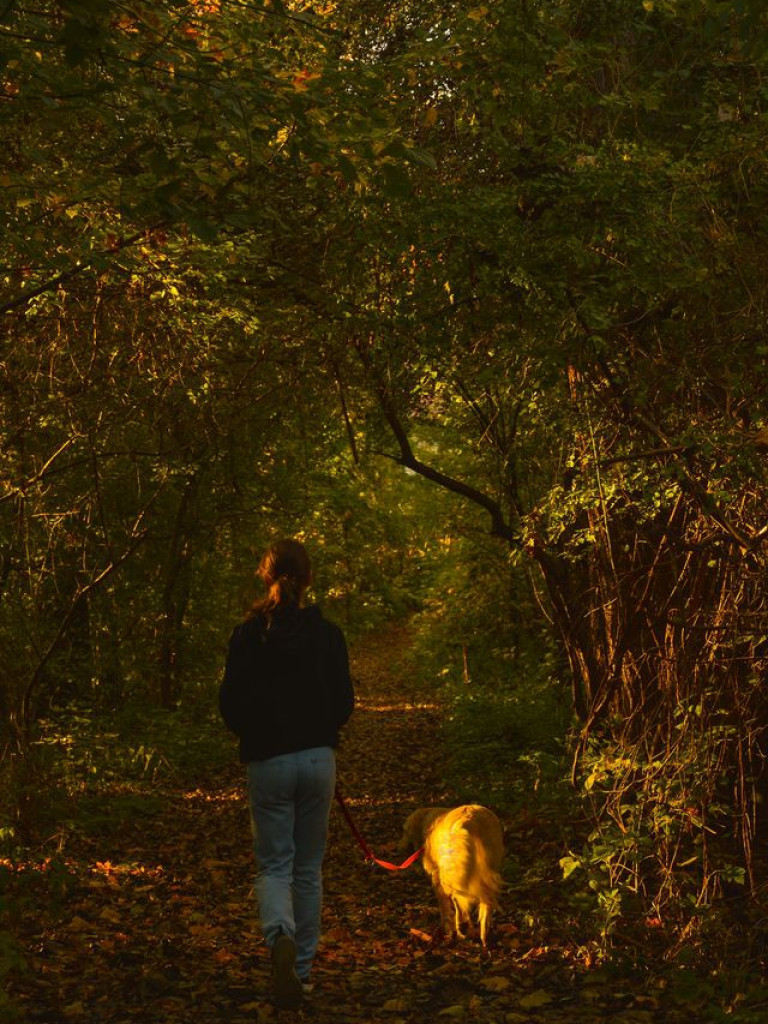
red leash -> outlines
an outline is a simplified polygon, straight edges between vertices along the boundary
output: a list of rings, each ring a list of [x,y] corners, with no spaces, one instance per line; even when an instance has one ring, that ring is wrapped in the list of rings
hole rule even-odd
[[[412,865],[424,851],[422,847],[411,855],[400,865],[396,865],[384,860],[375,857],[356,825],[345,803],[337,786],[335,790],[335,797],[350,828],[365,856],[365,860],[372,862],[390,871],[403,870]]]

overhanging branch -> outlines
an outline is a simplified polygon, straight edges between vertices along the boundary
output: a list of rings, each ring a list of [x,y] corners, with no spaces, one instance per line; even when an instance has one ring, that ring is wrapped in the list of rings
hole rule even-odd
[[[134,245],[138,241],[146,236],[147,231],[142,231],[120,241],[117,245],[104,250],[87,260],[80,262],[33,288],[27,293],[22,294],[0,305],[0,315],[28,305],[35,298],[48,292],[55,291],[59,286],[64,284],[83,273],[93,268],[97,257],[106,258]]]
[[[373,379],[381,408],[398,445],[400,455],[394,458],[398,464],[450,491],[463,497],[486,510],[491,518],[491,534],[504,540],[511,544],[520,544],[520,537],[507,521],[499,503],[486,493],[423,462],[415,455],[404,426],[392,402],[386,386],[361,345],[357,343],[356,348],[363,364]]]

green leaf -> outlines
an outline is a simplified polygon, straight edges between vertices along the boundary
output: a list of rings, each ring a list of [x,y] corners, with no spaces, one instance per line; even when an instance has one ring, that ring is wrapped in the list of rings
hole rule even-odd
[[[193,234],[202,241],[208,243],[214,242],[217,238],[219,233],[216,225],[201,217],[187,215],[186,220],[189,227]]]
[[[563,878],[566,879],[575,871],[582,867],[582,863],[581,859],[571,855],[559,859],[559,864],[563,871]]]
[[[356,167],[348,157],[340,152],[337,156],[337,164],[345,180],[351,184],[355,183],[358,179],[358,173]]]
[[[433,154],[429,151],[414,147],[403,145],[403,155],[408,162],[418,165],[425,166],[433,170],[437,170],[437,163]]]
[[[393,164],[384,164],[382,168],[385,180],[385,193],[394,198],[408,198],[412,193],[412,186],[407,174],[400,166]]]
[[[546,1005],[552,1002],[553,998],[549,993],[542,989],[538,989],[528,995],[521,998],[518,1005],[524,1009],[535,1009]]]

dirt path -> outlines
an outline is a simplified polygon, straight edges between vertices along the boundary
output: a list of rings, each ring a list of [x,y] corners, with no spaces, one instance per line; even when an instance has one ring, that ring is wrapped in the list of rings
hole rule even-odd
[[[269,996],[269,961],[258,930],[250,889],[253,871],[241,770],[234,764],[224,776],[190,791],[170,793],[161,813],[132,821],[109,839],[86,839],[59,878],[29,877],[26,906],[17,906],[16,930],[22,940],[27,968],[14,973],[11,994],[24,1022],[110,1024],[176,1024],[247,1024],[289,1019],[358,1023],[425,1024],[441,1018],[502,1024],[562,1024],[596,1019],[636,1024],[675,1020],[652,1003],[607,990],[599,979],[585,985],[560,951],[535,947],[531,936],[518,931],[519,905],[513,881],[497,921],[498,944],[491,958],[483,958],[475,941],[448,948],[427,941],[439,918],[428,881],[419,865],[394,874],[368,865],[340,813],[334,809],[325,875],[324,935],[314,974],[316,990],[299,1013],[276,1012]],[[339,783],[358,826],[377,855],[396,860],[395,846],[405,814],[419,804],[450,803],[453,795],[443,790],[439,740],[439,707],[409,676],[398,656],[408,642],[405,631],[392,629],[369,639],[352,652],[359,704],[339,751]],[[36,918],[42,892],[49,904]],[[525,853],[510,850],[514,864]]]
[[[25,962],[12,972],[9,993],[17,1016],[0,998],[0,1020],[50,1023],[87,1021],[91,1024],[115,1024],[137,1020],[160,1024],[194,1020],[195,1024],[252,1022],[277,1017],[269,997],[269,964],[258,930],[251,891],[253,866],[241,768],[234,763],[222,776],[185,791],[167,790],[160,812],[149,814],[138,800],[135,815],[119,828],[70,840],[63,857],[24,866],[14,880],[8,917]],[[405,999],[422,952],[409,933],[410,926],[424,926],[429,884],[418,865],[395,877],[368,865],[337,808],[333,811],[327,864],[324,939],[316,970],[317,991],[302,1014],[329,1020],[393,1019],[392,1000]],[[378,855],[393,855],[405,807],[440,797],[435,751],[438,712],[413,688],[398,667],[397,651],[406,641],[400,630],[390,630],[360,646],[352,655],[359,704],[339,751],[339,781],[358,826]],[[116,793],[107,803],[124,817],[132,796]],[[417,985],[422,1001],[429,994]]]

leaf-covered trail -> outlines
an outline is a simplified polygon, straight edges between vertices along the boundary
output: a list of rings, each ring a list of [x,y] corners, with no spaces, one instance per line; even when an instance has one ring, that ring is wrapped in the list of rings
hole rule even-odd
[[[57,1024],[61,1022],[174,1024],[241,1024],[292,1017],[273,1008],[269,991],[269,961],[259,934],[251,893],[253,867],[241,769],[234,764],[224,775],[185,792],[168,792],[162,810],[143,819],[136,818],[107,837],[85,839],[60,879],[30,878],[15,926],[28,965],[14,975],[11,992],[24,1021]],[[475,940],[445,948],[427,941],[439,918],[428,880],[419,865],[393,874],[368,865],[338,810],[334,808],[325,876],[324,934],[314,974],[316,989],[295,1017],[323,1021],[413,1024],[443,1018],[509,1024],[528,1021],[549,1024],[601,1019],[631,1024],[674,1019],[636,998],[584,983],[561,955],[547,956],[517,927],[514,880],[497,919],[498,944],[491,958],[483,958]],[[372,637],[352,652],[359,704],[339,751],[339,783],[358,826],[377,855],[396,860],[395,846],[404,817],[415,805],[452,802],[443,788],[438,741],[440,711],[410,678],[398,659],[408,634],[394,628]],[[41,913],[34,885],[52,901]],[[513,865],[526,855],[520,848],[512,856]]]

